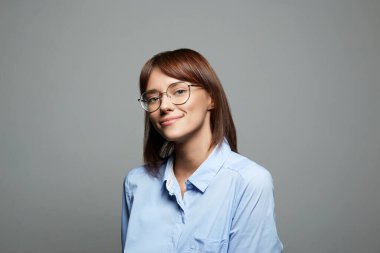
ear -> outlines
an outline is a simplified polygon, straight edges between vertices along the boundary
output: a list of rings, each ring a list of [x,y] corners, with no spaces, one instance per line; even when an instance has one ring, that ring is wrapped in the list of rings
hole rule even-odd
[[[211,110],[215,109],[214,108],[214,101],[211,97],[210,95],[209,97],[209,101],[208,108],[206,109]]]

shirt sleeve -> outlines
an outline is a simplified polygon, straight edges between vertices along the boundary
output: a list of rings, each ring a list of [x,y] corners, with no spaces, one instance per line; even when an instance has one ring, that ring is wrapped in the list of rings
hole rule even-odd
[[[127,177],[125,177],[123,185],[122,204],[121,224],[121,238],[122,252],[124,252],[125,243],[127,232],[128,224],[130,215],[131,203],[130,199],[129,194],[128,184]]]
[[[263,170],[253,176],[242,185],[242,191],[232,223],[230,234],[230,240],[228,250],[229,253],[277,253],[282,252],[283,246],[278,237],[275,223],[274,202],[274,192],[272,178],[269,172],[265,170]]]

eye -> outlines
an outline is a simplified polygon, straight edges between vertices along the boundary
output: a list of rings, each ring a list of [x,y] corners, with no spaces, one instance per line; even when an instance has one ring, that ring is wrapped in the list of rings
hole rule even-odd
[[[158,102],[159,101],[159,97],[153,97],[146,99],[146,102],[149,104],[153,104]]]
[[[185,89],[177,89],[174,93],[175,96],[181,96],[185,94],[186,94],[187,90]]]

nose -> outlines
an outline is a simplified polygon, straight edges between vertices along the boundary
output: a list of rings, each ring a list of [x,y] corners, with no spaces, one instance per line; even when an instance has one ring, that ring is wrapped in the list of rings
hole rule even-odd
[[[169,95],[166,92],[162,94],[161,98],[161,102],[160,109],[163,111],[172,110],[173,108],[173,102],[172,104],[171,99]]]

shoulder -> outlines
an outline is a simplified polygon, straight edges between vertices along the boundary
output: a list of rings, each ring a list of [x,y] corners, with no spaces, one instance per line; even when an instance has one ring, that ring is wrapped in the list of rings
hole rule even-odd
[[[271,175],[269,171],[259,164],[240,154],[231,151],[231,154],[225,163],[223,167],[228,170],[235,175],[238,179],[242,187],[257,188],[263,189],[264,188],[271,190],[273,189],[273,180]]]
[[[140,166],[130,169],[125,177],[126,179],[131,180],[137,179],[139,178],[148,176],[147,170],[146,170],[144,165],[140,165]]]
[[[144,165],[140,165],[129,170],[126,176],[125,177],[125,181],[127,181],[130,183],[136,183],[147,180],[151,180],[155,178],[155,177],[150,174]]]
[[[259,215],[260,214],[273,212],[274,206],[274,189],[272,176],[269,171],[257,163],[237,153],[233,153],[226,162],[225,166],[226,170],[229,170],[230,178],[235,178],[234,182],[236,186],[235,191],[236,203],[236,208],[243,212],[247,208],[247,210],[256,210],[255,214]]]
[[[141,188],[148,187],[152,185],[152,183],[157,183],[155,182],[159,181],[159,176],[155,177],[148,172],[144,165],[142,165],[131,169],[127,174],[124,179],[124,186],[127,191],[132,192],[136,190],[137,188]]]
[[[124,179],[124,185],[127,189],[132,187],[138,184],[138,182],[144,181],[150,176],[145,168],[146,167],[142,165],[131,169],[127,174]]]

